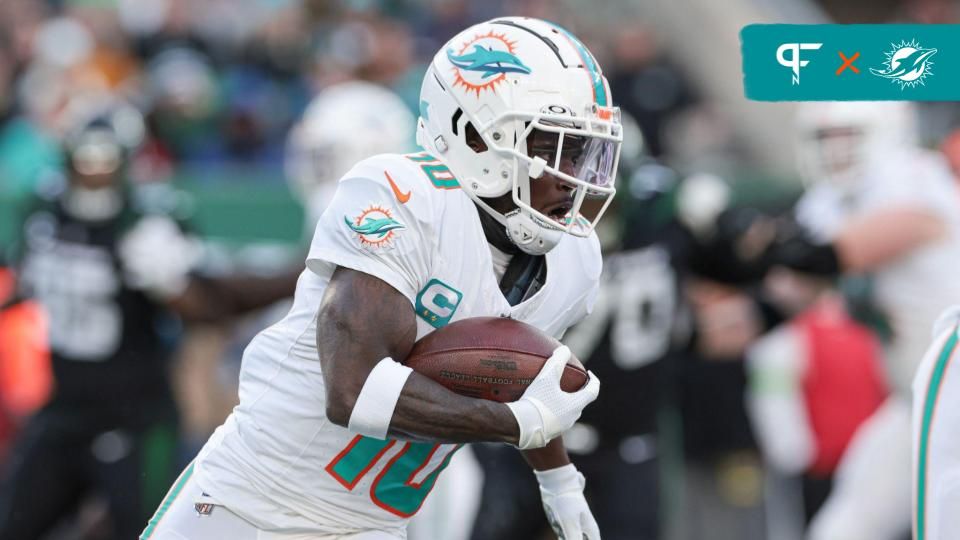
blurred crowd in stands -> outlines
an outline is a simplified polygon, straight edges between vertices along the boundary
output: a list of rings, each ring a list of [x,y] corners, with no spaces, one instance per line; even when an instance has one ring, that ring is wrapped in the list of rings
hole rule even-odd
[[[455,30],[503,12],[544,17],[576,28],[601,61],[622,106],[636,116],[646,133],[652,153],[663,153],[662,127],[669,116],[694,99],[680,74],[662,59],[649,29],[633,20],[602,23],[578,18],[576,6],[540,0],[470,2],[458,0],[408,1],[259,0],[250,2],[165,0],[77,0],[55,1],[9,0],[0,8],[0,191],[25,193],[63,170],[57,142],[71,122],[71,103],[84,95],[107,91],[131,101],[146,115],[149,138],[132,170],[134,182],[166,181],[182,166],[194,169],[197,177],[222,178],[222,169],[253,168],[264,181],[282,182],[285,137],[314,94],[335,82],[357,78],[393,88],[415,111],[423,67]]]

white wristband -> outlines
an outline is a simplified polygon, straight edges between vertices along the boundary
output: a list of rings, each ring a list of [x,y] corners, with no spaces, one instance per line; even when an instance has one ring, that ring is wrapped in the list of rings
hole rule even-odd
[[[578,492],[583,490],[585,483],[584,477],[572,463],[567,465],[552,469],[541,471],[534,471],[537,478],[538,482],[542,489],[553,494],[559,494],[569,492]]]
[[[531,401],[519,401],[506,403],[506,404],[515,417],[519,428],[519,435],[517,447],[522,450],[540,448],[546,445],[550,441],[546,439],[543,428],[543,422],[541,413],[536,406]]]
[[[363,386],[351,413],[347,428],[358,434],[379,439],[385,439],[396,405],[406,381],[412,371],[409,367],[400,364],[389,357],[385,357],[370,372]]]

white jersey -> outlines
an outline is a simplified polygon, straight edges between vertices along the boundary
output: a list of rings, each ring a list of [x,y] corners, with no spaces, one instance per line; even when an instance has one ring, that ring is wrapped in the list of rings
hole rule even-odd
[[[282,321],[260,333],[245,350],[240,378],[240,403],[201,451],[196,466],[198,482],[209,495],[232,511],[265,530],[345,534],[374,528],[402,535],[407,519],[417,511],[457,446],[363,438],[325,418],[325,388],[315,341],[317,310],[335,266],[352,268],[381,278],[407,297],[417,316],[417,339],[451,322],[469,317],[504,316],[524,321],[557,338],[589,312],[597,293],[601,264],[599,244],[595,235],[585,239],[567,236],[546,256],[547,278],[537,294],[511,307],[500,291],[476,207],[444,165],[427,154],[376,156],[358,163],[341,181],[331,204],[320,219],[290,313]]]
[[[901,154],[888,156],[884,163],[874,163],[858,189],[843,191],[825,182],[814,187],[801,199],[797,213],[799,221],[823,240],[832,240],[848,222],[872,212],[894,207],[915,207],[932,213],[943,219],[948,228],[946,238],[916,249],[872,272],[875,280],[875,299],[890,323],[895,337],[888,350],[888,370],[895,389],[908,392],[916,368],[929,342],[930,329],[939,314],[950,305],[960,303],[960,280],[956,280],[956,269],[960,267],[960,196],[955,179],[940,156],[922,151],[905,151]]]
[[[954,306],[937,321],[932,342],[917,372],[913,387],[913,455],[913,495],[914,539],[943,540],[955,538],[960,526],[960,514],[956,510],[960,505],[960,419],[960,371],[955,367],[960,356],[960,331],[957,326],[960,321],[960,306]]]

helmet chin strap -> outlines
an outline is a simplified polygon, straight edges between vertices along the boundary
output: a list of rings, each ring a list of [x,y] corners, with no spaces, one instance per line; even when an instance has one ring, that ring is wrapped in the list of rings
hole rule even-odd
[[[520,209],[516,209],[504,216],[505,225],[508,238],[523,251],[528,254],[537,256],[546,254],[556,246],[564,235],[563,231],[558,230],[541,225],[537,219]]]
[[[537,256],[546,254],[556,246],[565,233],[543,224],[542,220],[532,215],[528,211],[518,208],[505,214],[502,221],[506,228],[507,237],[519,248],[527,254]],[[546,165],[546,161],[540,157],[533,157],[529,163],[521,163],[519,168],[520,182],[519,188],[522,197],[529,201],[530,195],[530,180],[539,178],[543,175]]]
[[[464,190],[481,210],[502,226],[507,240],[522,251],[530,255],[538,256],[546,254],[557,245],[565,233],[548,225],[543,225],[542,221],[519,208],[513,210],[505,214],[501,213],[488,204],[484,199],[476,196],[469,191]],[[485,221],[481,216],[481,222]]]

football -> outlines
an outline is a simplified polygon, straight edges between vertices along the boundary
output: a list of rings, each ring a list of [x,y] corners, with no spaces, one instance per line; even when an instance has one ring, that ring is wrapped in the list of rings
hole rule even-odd
[[[404,364],[461,395],[501,402],[516,401],[540,371],[546,361],[562,343],[532,326],[514,319],[491,317],[467,318],[447,325],[429,334],[415,344]],[[561,379],[561,389],[568,392],[576,391],[586,384],[588,376],[580,361],[571,355]]]

